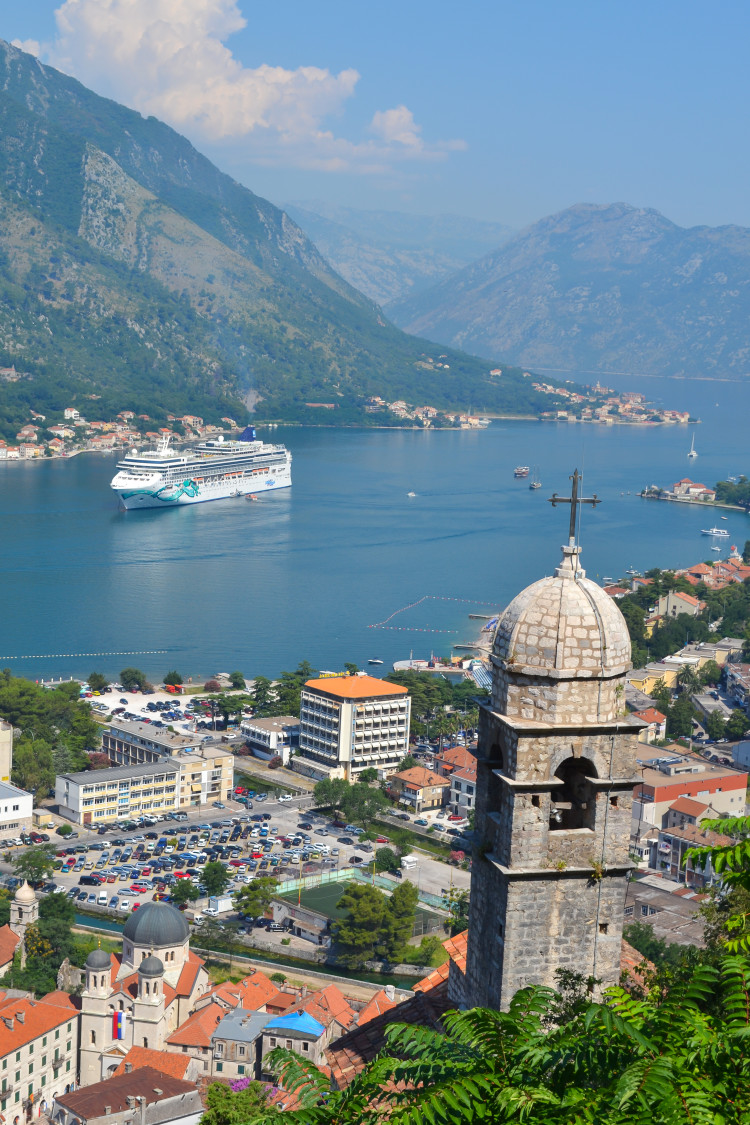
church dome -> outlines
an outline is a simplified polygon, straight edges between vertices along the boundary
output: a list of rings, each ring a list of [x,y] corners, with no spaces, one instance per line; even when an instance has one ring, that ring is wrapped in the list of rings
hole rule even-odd
[[[130,915],[123,929],[123,936],[137,946],[148,946],[158,948],[164,948],[183,944],[189,938],[189,926],[183,914],[171,905],[161,902],[148,902]]]
[[[148,977],[155,977],[163,975],[164,971],[164,966],[161,960],[153,954],[149,954],[138,966],[138,973],[143,976]]]
[[[496,631],[493,653],[496,662],[501,662],[509,674],[558,679],[600,679],[622,675],[630,668],[631,648],[627,625],[616,603],[594,582],[587,579],[579,563],[580,548],[566,545],[563,549],[563,560],[552,576],[540,580],[527,587],[513,600],[501,616]]]
[[[25,879],[21,886],[16,891],[14,897],[14,901],[19,904],[30,905],[36,903],[36,895]]]
[[[86,968],[94,970],[104,970],[110,968],[111,964],[110,954],[100,948],[96,948],[88,956],[86,962]]]

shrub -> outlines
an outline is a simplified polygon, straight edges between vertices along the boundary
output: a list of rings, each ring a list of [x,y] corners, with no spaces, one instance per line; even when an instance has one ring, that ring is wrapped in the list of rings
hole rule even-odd
[[[218,681],[214,679],[210,679],[204,683],[204,691],[214,693],[220,691],[220,685]]]
[[[281,756],[275,755],[268,763],[268,769],[277,769],[283,765],[283,760]]]

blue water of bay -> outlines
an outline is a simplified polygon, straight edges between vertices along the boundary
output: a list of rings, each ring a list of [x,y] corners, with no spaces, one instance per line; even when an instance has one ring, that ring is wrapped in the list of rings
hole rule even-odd
[[[274,675],[306,659],[319,668],[340,669],[344,662],[386,661],[447,652],[452,643],[474,639],[478,626],[467,614],[492,612],[530,582],[553,571],[567,535],[568,511],[547,503],[552,491],[567,495],[571,471],[582,468],[586,495],[596,492],[603,503],[582,513],[583,564],[591,578],[620,577],[628,567],[681,566],[713,556],[700,528],[719,522],[719,513],[642,500],[636,494],[645,484],[669,485],[684,476],[707,483],[748,471],[749,383],[620,378],[611,382],[702,418],[700,426],[659,428],[582,426],[564,423],[496,422],[486,430],[433,432],[283,428],[263,433],[267,440],[283,441],[293,453],[293,488],[251,503],[235,499],[168,510],[121,513],[109,486],[116,458],[85,454],[68,461],[0,463],[2,614],[0,618],[0,664],[29,677],[85,675],[95,668],[113,676],[130,663],[159,678],[171,667],[198,680],[219,671]],[[750,536],[750,517],[731,511],[721,523],[740,548]],[[534,492],[512,473],[518,463],[538,466],[542,488]],[[693,433],[699,459],[686,459]]]

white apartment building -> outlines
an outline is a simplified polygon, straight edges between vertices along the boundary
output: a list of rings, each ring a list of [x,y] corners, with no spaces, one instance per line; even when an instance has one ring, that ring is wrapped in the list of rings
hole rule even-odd
[[[55,798],[61,815],[74,823],[95,825],[118,820],[125,820],[146,814],[161,814],[178,809],[181,789],[180,765],[172,761],[164,761],[136,766],[124,766],[59,775],[56,779]]]
[[[411,699],[406,688],[361,673],[353,676],[324,677],[308,681],[302,688],[299,743],[299,753],[291,760],[294,769],[318,780],[326,778],[344,778],[353,782],[365,768],[375,768],[384,776],[394,771],[408,751],[409,739]]]
[[[146,723],[117,719],[102,734],[102,749],[115,765],[137,765],[158,761],[201,746],[206,737],[160,729]]]

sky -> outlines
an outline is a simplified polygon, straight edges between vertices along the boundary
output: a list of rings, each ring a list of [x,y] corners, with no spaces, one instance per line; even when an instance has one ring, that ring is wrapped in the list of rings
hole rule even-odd
[[[521,227],[578,202],[623,202],[659,210],[681,226],[750,224],[750,147],[747,143],[750,70],[746,62],[750,5],[729,0],[715,6],[693,0],[608,0],[449,0],[274,0],[28,0],[0,0],[0,35],[103,94],[168,122],[240,182],[276,203],[321,200],[328,204],[429,214],[452,213]]]

